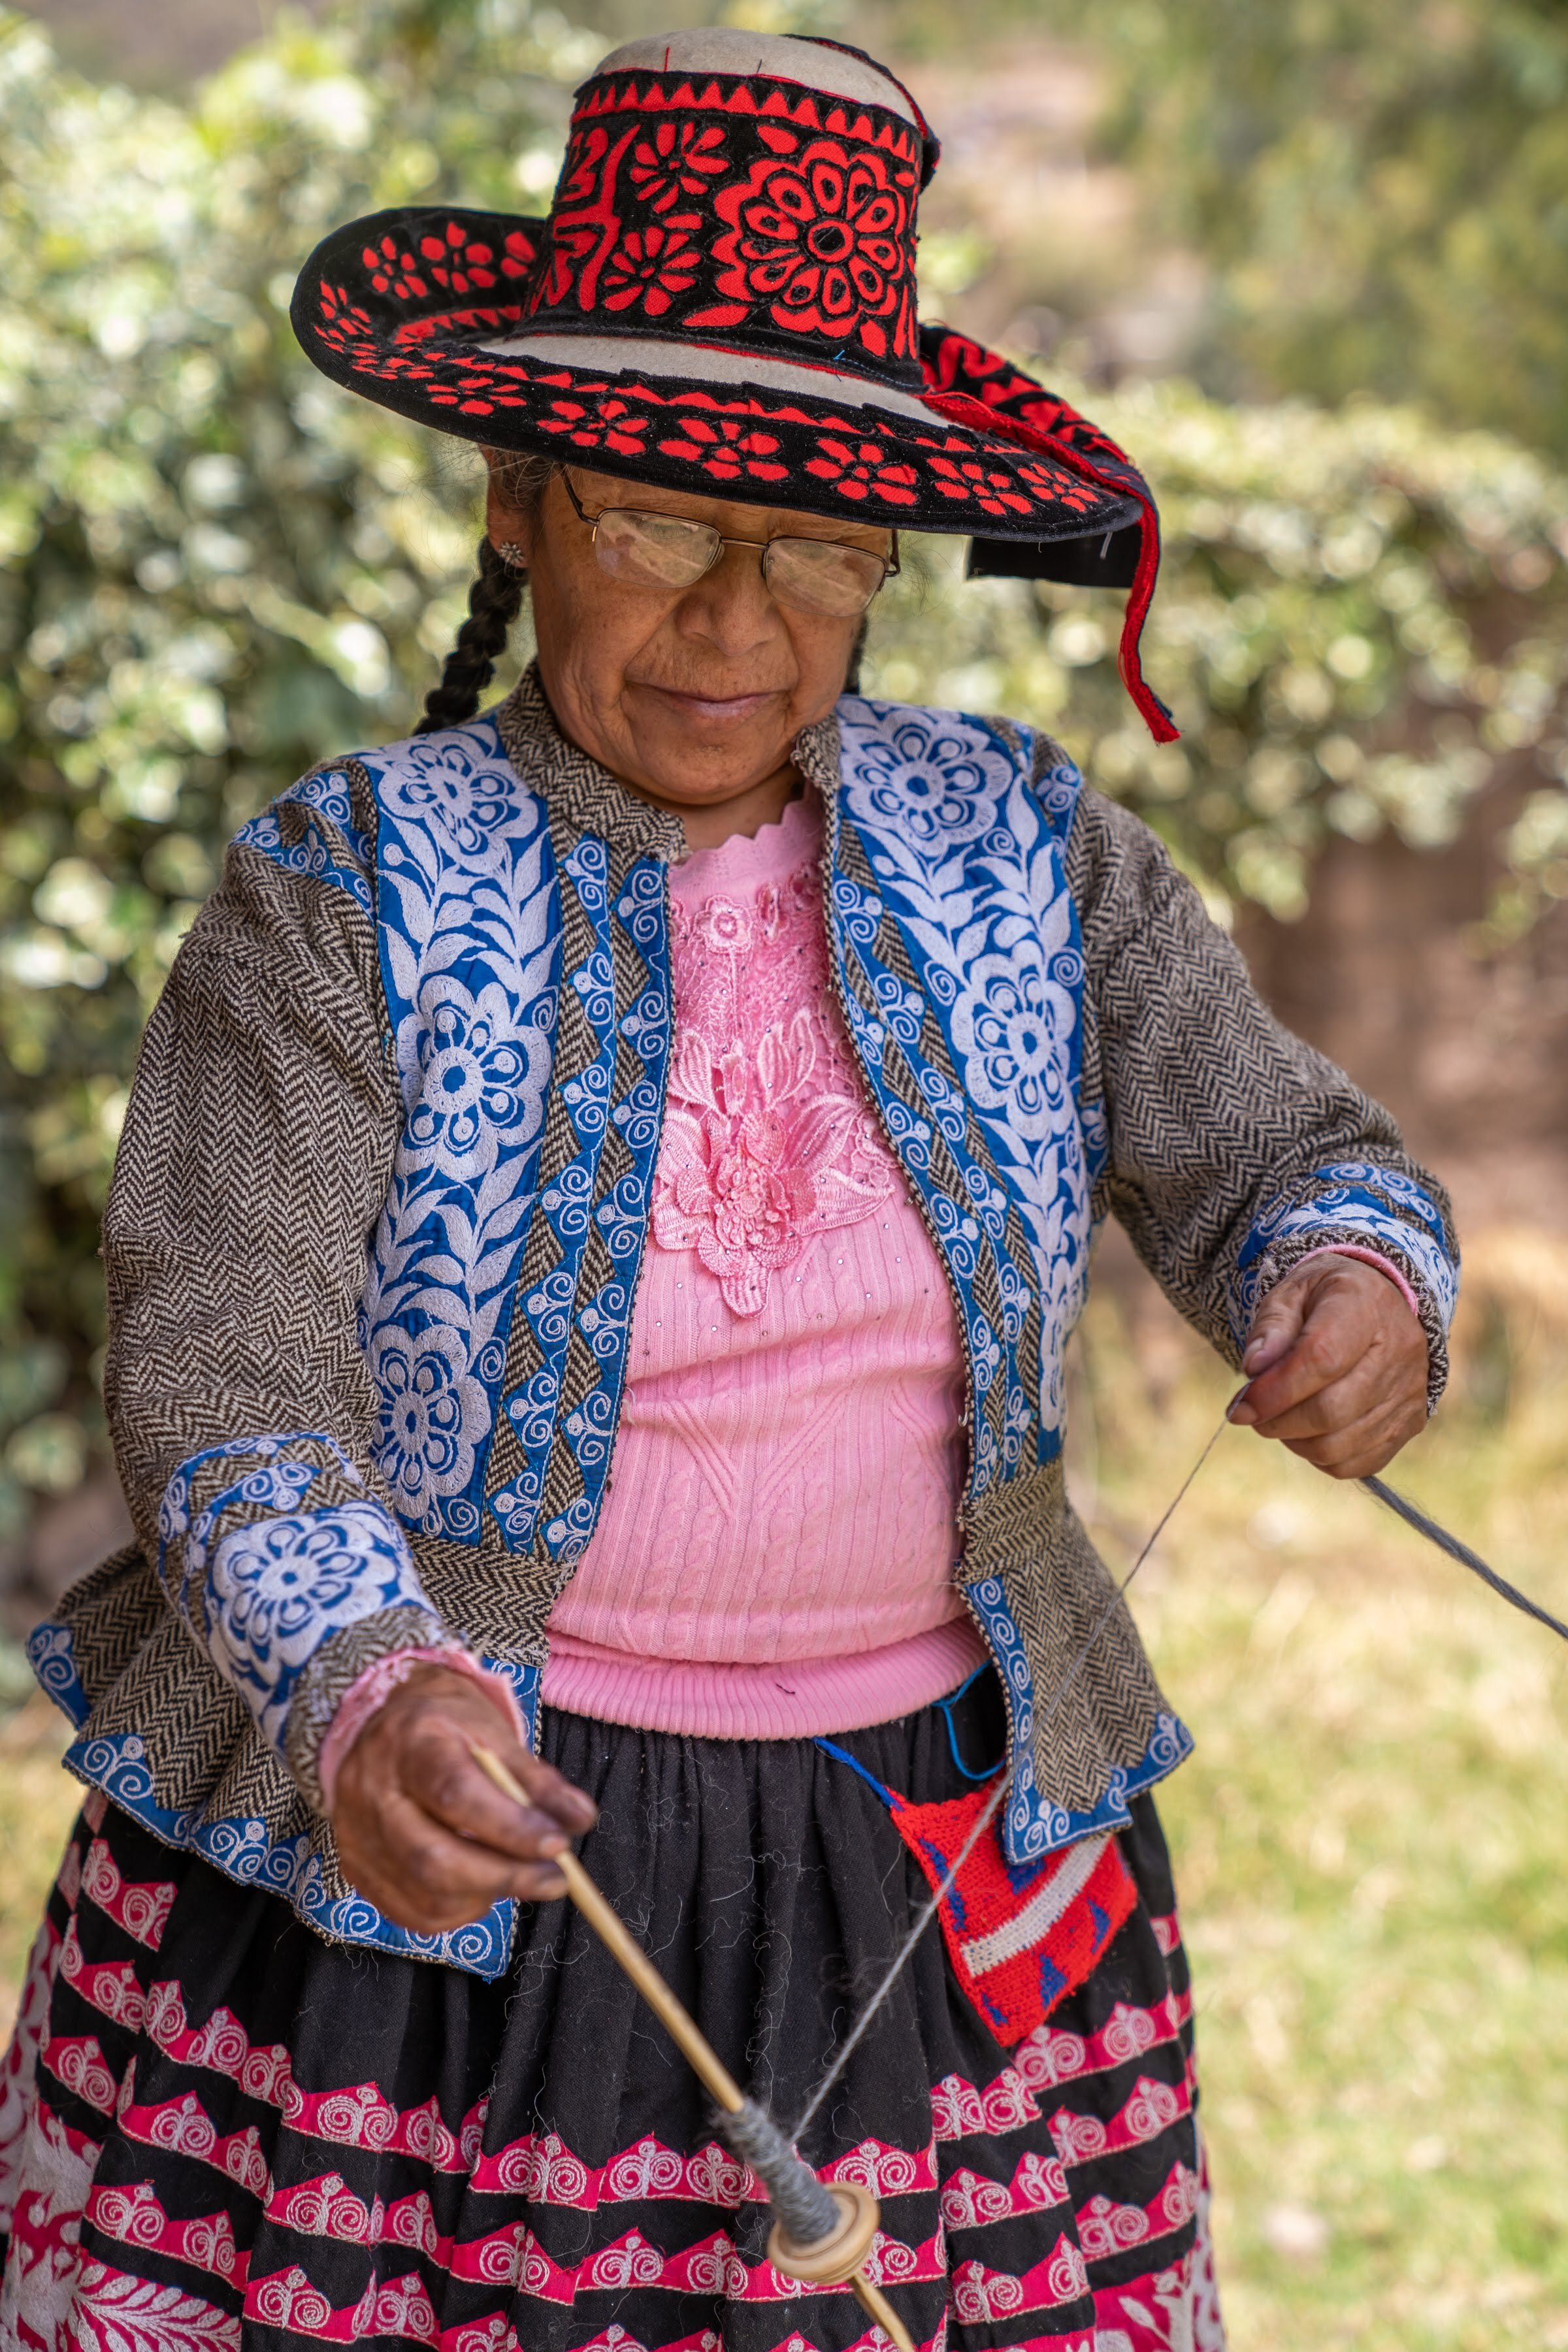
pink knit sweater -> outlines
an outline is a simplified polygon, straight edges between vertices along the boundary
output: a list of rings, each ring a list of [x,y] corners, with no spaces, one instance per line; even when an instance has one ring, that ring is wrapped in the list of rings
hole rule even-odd
[[[952,1582],[963,1453],[963,1366],[952,1301],[938,1256],[870,1108],[833,999],[820,908],[821,807],[811,795],[790,803],[781,824],[689,856],[671,871],[676,1030],[666,1121],[609,1490],[589,1549],[552,1614],[545,1703],[605,1719],[719,1737],[797,1737],[886,1720],[950,1690],[985,1654]]]
[[[942,1265],[867,1102],[833,997],[819,907],[820,805],[808,794],[757,836],[691,855],[671,872],[677,1024],[668,1108],[610,1486],[591,1548],[551,1616],[545,1702],[606,1720],[714,1737],[794,1738],[855,1728],[927,1704],[958,1684],[986,1654],[951,1580],[963,1455],[963,1359]],[[456,1649],[402,1654],[366,1671],[342,1703],[319,1759],[329,1804],[342,1758],[395,1685],[426,1658],[470,1673],[521,1736],[507,1685]],[[1337,1245],[1383,1272],[1419,1310],[1401,1271],[1373,1251]]]

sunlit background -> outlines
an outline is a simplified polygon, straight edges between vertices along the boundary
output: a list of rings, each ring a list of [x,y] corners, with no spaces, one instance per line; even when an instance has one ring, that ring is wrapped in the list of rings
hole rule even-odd
[[[905,74],[947,144],[924,214],[923,303],[1087,399],[1153,479],[1170,549],[1146,659],[1184,735],[1154,751],[1116,684],[1114,604],[1086,592],[959,583],[955,546],[928,541],[876,614],[872,688],[1041,720],[1169,840],[1283,1014],[1390,1102],[1457,1192],[1468,1261],[1452,1399],[1399,1474],[1439,1515],[1559,1611],[1568,1607],[1568,18],[1557,0],[733,0],[724,21],[859,42]],[[329,225],[409,197],[545,208],[574,82],[616,37],[712,14],[684,0],[393,0],[276,16],[252,0],[44,0],[0,20],[0,2000],[9,2003],[74,1799],[18,1642],[69,1581],[126,1533],[97,1394],[104,1313],[95,1233],[138,1032],[232,830],[321,754],[405,731],[460,614],[478,526],[478,461],[330,388],[299,359],[285,318],[295,268]],[[1194,1944],[1222,2269],[1237,2352],[1435,2352],[1568,2345],[1568,1726],[1561,1651],[1373,1510],[1240,1433],[1226,1437],[1141,1582],[1140,1615],[1200,1749],[1167,1792]],[[1215,1423],[1226,1383],[1111,1236],[1075,1366],[1074,1488],[1110,1559],[1129,1559]]]

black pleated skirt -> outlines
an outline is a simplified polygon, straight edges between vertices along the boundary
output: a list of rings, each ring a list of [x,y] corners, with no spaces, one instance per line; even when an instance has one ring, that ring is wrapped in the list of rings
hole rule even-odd
[[[624,1978],[563,1902],[524,1911],[510,1973],[491,1984],[442,1967],[324,1944],[272,1895],[239,1887],[93,1797],[81,1813],[45,1924],[0,2095],[0,2220],[11,2215],[0,2343],[35,2352],[211,2352],[342,2343],[458,2352],[833,2352],[883,2345],[847,2288],[805,2290],[766,2263],[767,2205],[718,2137],[704,2092]],[[1191,2054],[1190,2000],[1165,1849],[1152,1801],[1140,1799],[1122,1841],[1140,1899],[1090,1977],[1012,2051],[999,2046],[958,1985],[937,1934],[928,1935],[801,2148],[825,2176],[862,2180],[881,2200],[882,2228],[871,2265],[920,2345],[1059,2352],[1213,2352],[1223,2341],[1208,2257]],[[811,1741],[733,1742],[645,1732],[557,1713],[546,1715],[544,1752],[601,1807],[583,1857],[744,2086],[792,2126],[928,1889],[874,1788]],[[987,1675],[947,1714],[935,1707],[840,1740],[879,1780],[922,1802],[963,1792],[959,1759],[1000,1752],[1000,1702]]]

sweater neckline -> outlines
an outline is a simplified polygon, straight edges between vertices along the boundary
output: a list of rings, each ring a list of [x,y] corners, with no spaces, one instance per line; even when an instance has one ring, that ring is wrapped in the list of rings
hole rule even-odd
[[[804,866],[814,863],[820,852],[823,821],[820,797],[810,784],[785,806],[777,821],[761,826],[754,835],[735,834],[719,845],[689,851],[670,867],[672,889],[687,903],[721,892],[752,892],[782,882]]]

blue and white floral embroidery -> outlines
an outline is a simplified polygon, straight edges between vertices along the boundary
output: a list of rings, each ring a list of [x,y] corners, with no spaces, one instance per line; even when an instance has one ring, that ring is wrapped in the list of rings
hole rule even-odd
[[[552,1048],[561,952],[552,853],[544,808],[508,761],[492,720],[393,746],[365,761],[378,798],[380,954],[407,1117],[363,1304],[365,1344],[382,1401],[376,1459],[407,1525],[467,1542],[479,1540],[488,1453],[516,1294],[515,1270],[534,1195]]]
[[[381,1399],[381,1427],[376,1461],[401,1516],[412,1526],[424,1525],[431,1495],[463,1495],[472,1486],[480,1449],[491,1433],[492,1412],[489,1391],[469,1369],[469,1353],[459,1330],[435,1321],[413,1333],[397,1322],[385,1322],[372,1330],[368,1343],[369,1363]]]
[[[1021,1639],[1000,1579],[989,1577],[965,1588],[965,1595],[980,1622],[1006,1686],[1013,1726],[1013,1779],[1005,1808],[1001,1833],[1006,1858],[1016,1865],[1032,1864],[1047,1854],[1087,1836],[1127,1825],[1131,1821],[1127,1801],[1174,1770],[1194,1748],[1192,1735],[1177,1717],[1160,1713],[1147,1749],[1134,1766],[1116,1768],[1094,1807],[1077,1812],[1045,1799],[1037,1785],[1033,1758],[1034,1708],[1033,1682]]]
[[[212,1660],[243,1698],[270,1745],[281,1751],[291,1697],[300,1675],[328,1638],[377,1611],[401,1606],[430,1607],[413,1567],[405,1540],[380,1506],[367,1500],[313,1514],[266,1518],[237,1528],[219,1540],[207,1572],[207,1648]]]
[[[584,835],[564,859],[565,887],[575,893],[577,929],[588,931],[577,967],[562,980],[581,1005],[595,1050],[560,1092],[578,1150],[541,1192],[535,1216],[547,1230],[552,1269],[521,1302],[543,1363],[503,1404],[524,1451],[523,1464],[490,1504],[510,1545],[520,1549],[539,1540],[558,1562],[577,1559],[592,1537],[608,1474],[624,1374],[637,1274],[647,1232],[647,1200],[659,1137],[663,1071],[671,1027],[668,926],[662,872],[651,857],[636,861],[612,909],[607,845],[595,835]],[[548,1467],[562,1436],[570,1448],[583,1489],[563,1509],[544,1517],[541,1508]],[[615,982],[618,925],[630,935],[649,977],[617,1024]],[[563,1412],[563,1386],[574,1337],[582,1340],[602,1370],[596,1383]],[[611,1277],[590,1294],[584,1275],[595,1224],[613,1264]],[[601,1158],[617,1131],[632,1162],[607,1190],[601,1180]],[[637,1055],[643,1069],[628,1071],[624,1046]]]
[[[605,844],[589,833],[572,852],[569,881],[592,938],[575,971],[563,971],[561,892],[543,803],[521,782],[488,719],[366,757],[379,814],[374,892],[342,773],[308,778],[239,837],[277,862],[374,907],[406,1122],[365,1288],[361,1330],[381,1402],[376,1459],[407,1527],[477,1542],[498,1409],[518,1432],[525,1463],[490,1505],[508,1539],[571,1561],[590,1541],[611,1455],[669,1040],[668,947],[663,877],[654,858],[637,861],[611,916]],[[970,1497],[1061,1448],[1063,1349],[1083,1301],[1092,1184],[1110,1148],[1102,1105],[1079,1117],[1083,952],[1062,858],[1080,786],[1068,765],[1030,783],[1027,747],[975,718],[845,699],[839,824],[857,835],[876,887],[834,874],[830,921],[852,1039],[910,1181],[917,1187],[958,1292],[975,1398]],[[173,1481],[164,1503],[164,1573],[171,1595],[279,1744],[292,1685],[321,1640],[374,1608],[425,1601],[395,1525],[366,1499],[306,1507],[316,1465],[279,1438],[237,1444],[233,1478]],[[1264,1212],[1242,1252],[1232,1303],[1239,1337],[1250,1320],[1268,1252],[1285,1243],[1352,1237],[1396,1249],[1447,1317],[1455,1286],[1440,1216],[1420,1188],[1387,1170],[1349,1162],[1320,1171]],[[1005,1821],[1008,1851],[1018,1863],[1125,1818],[1127,1799],[1180,1761],[1188,1735],[1165,1716],[1139,1764],[1116,1770],[1093,1811],[1072,1815],[1037,1787],[1031,1748],[1037,1696],[1000,1580],[970,1588],[1010,1691],[1017,1774]],[[358,1902],[329,1906],[302,1841],[270,1847],[259,1822],[196,1823],[186,1842],[231,1872],[278,1885],[331,1932],[397,1948],[421,1948]],[[595,1032],[599,1052],[560,1092],[580,1148],[541,1193],[538,1170],[562,990]],[[542,1530],[539,1506],[547,1460],[563,1435],[575,1456],[584,1491]],[[96,1779],[150,1822],[157,1805],[129,1741]],[[521,1305],[544,1363],[500,1406],[512,1318]],[[519,1301],[517,1265],[534,1215],[548,1223],[559,1258]],[[650,980],[616,1024],[614,947],[629,934]],[[563,1404],[563,1372],[578,1339],[605,1370],[569,1412]],[[634,1165],[595,1210],[599,1155],[614,1120]],[[584,1250],[595,1216],[615,1267],[593,1297],[582,1297]],[[914,1076],[918,1112],[886,1085],[882,1065],[893,1044]],[[879,959],[880,927],[891,917],[916,985]],[[920,1050],[931,1016],[940,1023],[959,1089]],[[1031,1393],[1020,1356],[1037,1300],[1041,1344]],[[44,1648],[39,1664],[67,1705],[68,1662]],[[931,1175],[939,1136],[958,1178],[950,1193]],[[618,1100],[623,1041],[645,1066]],[[972,1119],[983,1131],[995,1174],[967,1150]],[[497,1929],[481,1922],[472,1949],[493,1957]],[[489,1958],[442,1954],[489,1973]]]
[[[926,1148],[880,1080],[880,1037],[863,1016],[850,1024],[906,1166],[920,1186],[962,1295],[977,1400],[1005,1379],[1004,1444],[998,1449],[985,1414],[977,1412],[972,1433],[974,1495],[1020,1463],[1031,1423],[1039,1461],[1059,1453],[1065,1417],[1061,1355],[1082,1305],[1089,1233],[1089,1173],[1076,1095],[1081,1048],[1082,951],[1061,854],[1079,789],[1075,769],[1053,770],[1043,791],[1032,790],[1016,746],[997,730],[969,716],[847,699],[840,704],[844,816],[857,827],[879,887],[875,898],[838,875],[832,896],[841,955],[858,961],[879,1002],[893,1011],[905,992],[877,959],[874,940],[885,912],[899,923],[923,995],[938,1013],[958,1076],[1030,1242],[1028,1284],[1042,1302],[1038,1392],[1026,1398],[1016,1355],[1021,1320],[998,1336],[974,1307],[975,1249],[987,1249],[1005,1295],[1016,1296],[1023,1269],[1005,1265],[999,1213],[977,1224],[971,1204],[989,1202],[990,1181],[965,1154],[958,1105],[942,1123],[971,1201],[952,1202],[931,1181]],[[950,1090],[919,1055],[917,1024],[889,1021],[927,1099],[942,1111]]]
[[[1270,1255],[1283,1242],[1305,1242],[1309,1247],[1331,1246],[1337,1239],[1386,1251],[1412,1266],[1433,1302],[1445,1330],[1451,1321],[1458,1297],[1458,1268],[1450,1256],[1442,1215],[1428,1193],[1404,1172],[1362,1161],[1325,1165],[1267,1206],[1256,1220],[1237,1256],[1237,1272],[1230,1289],[1230,1322],[1238,1347],[1244,1343],[1257,1308]]]
[[[405,1150],[410,1167],[432,1167],[445,1176],[480,1176],[494,1166],[502,1140],[536,1117],[542,1034],[535,1028],[521,1044],[513,1032],[511,1011],[500,988],[491,985],[473,999],[449,978],[420,991],[425,1020],[414,1049],[422,1065],[422,1083],[408,1118]]]
[[[201,1805],[176,1810],[161,1805],[142,1739],[133,1733],[72,1743],[65,1757],[68,1766],[168,1844],[195,1853],[238,1884],[258,1885],[285,1898],[302,1919],[330,1938],[443,1962],[491,1979],[504,1973],[510,1958],[515,1905],[504,1900],[469,1926],[445,1935],[424,1937],[396,1927],[357,1894],[333,1899],[326,1893],[321,1865],[308,1836],[278,1837],[259,1816],[208,1815]],[[45,1688],[79,1729],[92,1711],[74,1660],[71,1630],[65,1623],[46,1621],[28,1639],[27,1653]],[[486,1666],[509,1679],[531,1738],[539,1705],[540,1669],[485,1659]]]
[[[402,1529],[380,1504],[367,1496],[342,1498],[342,1486],[363,1487],[359,1474],[337,1443],[324,1433],[266,1434],[207,1450],[181,1466],[170,1480],[160,1507],[158,1574],[170,1599],[200,1645],[245,1701],[270,1745],[282,1752],[289,1703],[300,1675],[322,1644],[342,1629],[388,1607],[414,1607],[439,1622],[418,1578]],[[331,1473],[340,1496],[313,1511],[300,1508],[324,1473]]]
[[[1034,1702],[1033,1681],[1023,1643],[999,1578],[986,1578],[965,1588],[965,1597],[981,1623],[1006,1691],[1011,1728],[1012,1781],[1004,1812],[1002,1834],[1008,1859],[1016,1863],[1036,1860],[1048,1849],[1047,1814],[1036,1786],[1033,1756]]]
[[[349,895],[369,915],[373,903],[368,866],[369,846],[364,837],[353,824],[349,793],[342,775],[329,772],[307,777],[290,787],[236,835],[236,845],[256,848],[284,870],[310,877]],[[286,824],[277,812],[295,808],[314,810],[330,822],[325,825],[293,818]]]
[[[36,1679],[43,1690],[79,1728],[86,1721],[92,1709],[76,1666],[71,1632],[68,1623],[47,1620],[33,1629],[26,1641],[26,1652]]]
[[[368,876],[371,847],[366,835],[354,825],[350,788],[341,771],[323,769],[304,777],[279,796],[279,803],[294,803],[314,809],[337,829],[357,871]]]
[[[337,1441],[325,1432],[281,1433],[267,1433],[237,1438],[191,1457],[172,1474],[160,1502],[157,1573],[168,1598],[199,1642],[205,1642],[206,1628],[205,1585],[210,1549],[228,1525],[271,1512],[294,1510],[326,1465],[352,1486],[362,1485],[361,1475]],[[193,1509],[192,1492],[199,1484],[204,1497]]]

